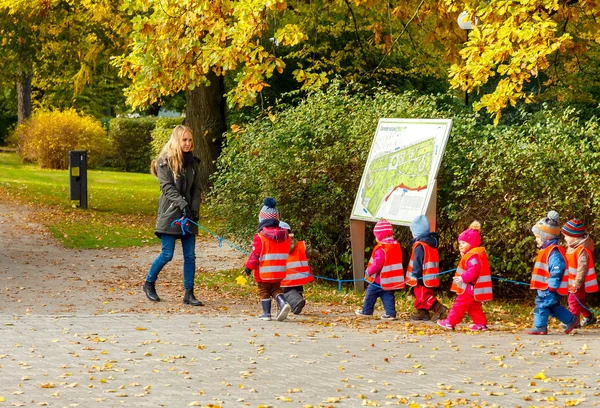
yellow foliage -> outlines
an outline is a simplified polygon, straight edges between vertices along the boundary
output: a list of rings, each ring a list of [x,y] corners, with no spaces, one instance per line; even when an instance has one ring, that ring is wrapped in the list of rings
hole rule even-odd
[[[43,168],[66,169],[68,165],[68,150],[88,150],[88,167],[93,167],[103,156],[107,154],[110,147],[109,140],[103,127],[96,119],[90,116],[82,116],[72,109],[63,111],[41,111],[36,113],[26,122],[20,125],[15,129],[13,137],[18,139],[19,153],[24,160],[36,162]]]

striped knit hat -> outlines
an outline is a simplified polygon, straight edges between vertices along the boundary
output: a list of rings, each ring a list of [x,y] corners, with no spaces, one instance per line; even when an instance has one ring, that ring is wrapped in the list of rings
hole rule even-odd
[[[382,218],[382,219],[377,222],[374,228],[374,233],[375,237],[378,241],[382,241],[384,239],[393,235],[393,228],[391,224],[386,220]]]
[[[576,219],[571,219],[564,224],[561,230],[564,235],[574,237],[583,237],[587,234],[586,232],[585,225],[582,220]]]
[[[543,241],[554,238],[558,238],[560,234],[560,227],[558,223],[559,219],[559,214],[555,211],[548,211],[547,217],[543,218],[536,223],[532,228],[532,232],[537,235],[541,237]]]
[[[259,223],[267,219],[272,219],[279,220],[279,215],[278,211],[276,207],[276,203],[275,199],[271,197],[268,197],[264,200],[264,204],[260,211],[259,216]]]

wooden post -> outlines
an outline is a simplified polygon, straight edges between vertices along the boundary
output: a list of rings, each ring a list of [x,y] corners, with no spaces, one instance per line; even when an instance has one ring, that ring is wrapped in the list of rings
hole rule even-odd
[[[364,283],[365,257],[365,221],[350,219],[350,226],[351,239],[352,261],[354,285],[355,291],[360,292],[364,292]]]

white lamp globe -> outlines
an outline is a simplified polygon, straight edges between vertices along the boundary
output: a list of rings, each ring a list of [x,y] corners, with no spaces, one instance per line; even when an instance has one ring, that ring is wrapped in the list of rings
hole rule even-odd
[[[464,11],[459,14],[459,15],[457,19],[457,22],[461,29],[466,30],[471,30],[474,28],[474,24],[472,20],[470,19],[468,11]]]

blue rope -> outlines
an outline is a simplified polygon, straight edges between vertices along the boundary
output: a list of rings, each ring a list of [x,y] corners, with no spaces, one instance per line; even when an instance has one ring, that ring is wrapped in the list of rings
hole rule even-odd
[[[227,243],[230,247],[234,248],[247,255],[251,254],[237,245],[214,233],[208,229],[201,225],[187,218],[184,219],[187,220],[216,238],[219,242],[218,247],[222,247],[223,242]],[[179,220],[177,220],[173,222],[175,223]]]
[[[492,276],[492,279],[495,279],[501,281],[509,282],[517,284],[529,286],[531,284],[529,283],[522,282],[511,280],[509,279]]]

